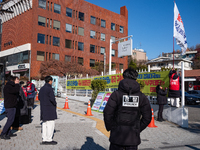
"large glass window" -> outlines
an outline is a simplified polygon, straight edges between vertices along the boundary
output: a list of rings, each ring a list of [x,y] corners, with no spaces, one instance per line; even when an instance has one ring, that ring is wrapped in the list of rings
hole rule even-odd
[[[44,17],[38,16],[38,25],[42,26],[46,26],[46,18]]]
[[[80,12],[79,13],[79,20],[84,21],[84,13]]]
[[[72,9],[68,8],[66,8],[66,16],[71,17],[72,17]]]
[[[101,40],[104,41],[105,41],[105,34],[103,33],[101,33]]]
[[[90,33],[90,38],[96,39],[96,32],[91,30]]]
[[[83,65],[83,58],[82,57],[78,57],[78,64]]]
[[[53,53],[52,55],[52,59],[55,60],[59,60],[59,54]]]
[[[57,4],[54,3],[54,12],[60,14],[61,10],[61,6]]]
[[[95,26],[96,22],[96,17],[91,16],[91,24],[94,24]]]
[[[72,25],[70,24],[66,24],[66,32],[71,33],[72,33]]]
[[[38,1],[39,3],[39,8],[46,9],[46,0],[40,0]]]
[[[58,21],[54,20],[53,29],[60,30],[60,21]]]
[[[90,51],[91,53],[95,53],[95,45],[90,45]]]
[[[101,27],[104,27],[105,29],[106,25],[106,21],[102,19],[101,20]]]
[[[111,30],[115,30],[115,24],[113,23],[111,23]]]
[[[65,39],[65,48],[67,48],[71,49],[72,43],[72,41],[67,39]]]
[[[78,27],[78,35],[80,35],[84,36],[84,28],[80,27]]]
[[[40,43],[45,44],[45,35],[43,34],[38,33],[37,43]]]
[[[37,51],[37,61],[44,61],[45,56],[45,52],[39,51]]]
[[[94,59],[90,59],[90,67],[94,67],[95,65],[95,60]]]
[[[71,62],[71,56],[65,55],[65,61],[70,62]]]
[[[101,49],[100,53],[103,54],[105,53],[105,47],[101,47]]]
[[[59,48],[60,44],[60,38],[58,37],[53,37],[53,44],[54,46],[58,46]]]
[[[78,50],[84,51],[84,43],[80,42],[78,42]]]
[[[120,26],[120,31],[118,32],[123,33],[124,33],[124,27],[122,26]]]
[[[113,56],[115,56],[115,50],[112,49],[111,54]]]
[[[112,41],[115,41],[115,37],[113,36],[111,36]]]

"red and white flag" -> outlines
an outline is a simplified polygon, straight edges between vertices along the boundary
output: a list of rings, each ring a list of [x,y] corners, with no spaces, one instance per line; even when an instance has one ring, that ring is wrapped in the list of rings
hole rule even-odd
[[[176,40],[177,45],[179,45],[181,47],[182,51],[182,55],[184,55],[187,48],[187,43],[184,27],[183,22],[182,20],[179,12],[175,2],[174,3],[174,35],[173,35]]]

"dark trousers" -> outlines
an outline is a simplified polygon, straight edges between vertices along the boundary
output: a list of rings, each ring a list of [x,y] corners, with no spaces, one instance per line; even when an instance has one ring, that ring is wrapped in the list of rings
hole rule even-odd
[[[137,150],[138,148],[138,146],[126,146],[118,145],[111,143],[110,142],[110,146],[109,150]]]
[[[34,107],[34,98],[29,98],[27,99],[28,105],[28,106],[33,107]]]
[[[161,104],[159,105],[158,118],[159,119],[163,119],[162,114],[164,106],[165,105]]]
[[[11,132],[10,128],[13,123],[15,118],[16,108],[6,108],[5,111],[7,115],[7,121],[5,125],[1,134],[2,135],[10,135],[11,133]]]
[[[14,121],[12,125],[12,127],[16,127],[15,128],[19,127],[19,119],[20,117],[15,115],[15,117]]]

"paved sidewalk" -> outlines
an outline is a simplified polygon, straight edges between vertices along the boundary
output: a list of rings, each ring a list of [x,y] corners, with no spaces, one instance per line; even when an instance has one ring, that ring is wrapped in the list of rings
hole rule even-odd
[[[73,100],[69,100],[69,110],[63,110],[65,99],[61,98],[57,98],[57,102],[58,108],[57,110],[58,118],[56,122],[54,138],[53,139],[59,143],[53,146],[40,145],[41,140],[42,142],[41,133],[40,108],[37,101],[35,104],[35,108],[32,112],[33,119],[32,123],[22,126],[24,130],[16,132],[17,136],[12,138],[9,140],[0,140],[0,149],[5,150],[70,150],[107,150],[109,147],[109,139],[108,141],[109,133],[105,129],[103,121],[103,114],[96,112],[91,111],[94,116],[90,117],[84,115],[87,110],[87,103]],[[157,150],[161,149],[178,150],[196,150],[200,149],[200,130],[184,129],[178,126],[168,122],[164,122],[160,123],[155,121],[155,123],[159,128],[148,128],[141,133],[142,142],[139,147],[139,150]],[[2,129],[6,121],[5,115],[0,115],[0,125]]]

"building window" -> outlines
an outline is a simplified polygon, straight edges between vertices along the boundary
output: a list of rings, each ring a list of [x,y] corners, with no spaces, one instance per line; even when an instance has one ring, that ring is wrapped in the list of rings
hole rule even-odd
[[[78,42],[78,50],[84,51],[84,43],[80,42]]]
[[[50,11],[52,11],[52,5],[53,5],[51,1],[51,6]]]
[[[95,60],[94,59],[90,59],[90,67],[94,67],[95,65]]]
[[[101,49],[100,53],[103,54],[105,53],[105,47],[101,47]]]
[[[104,41],[105,41],[105,34],[101,33],[101,40]]]
[[[114,30],[115,32],[115,24],[113,23],[111,23],[111,30]]]
[[[122,26],[120,26],[120,31],[118,32],[123,33],[124,33],[124,27]]]
[[[123,70],[123,64],[119,64],[119,68],[120,72],[122,68]]]
[[[39,51],[37,51],[37,61],[44,61],[45,56],[45,52]]]
[[[90,51],[91,53],[95,53],[95,45],[90,45]]]
[[[65,61],[70,62],[71,62],[71,56],[65,55]]]
[[[43,26],[45,27],[46,25],[46,18],[44,17],[38,16],[38,25]]]
[[[106,25],[106,21],[102,19],[101,20],[101,27],[104,27],[105,29]]]
[[[52,55],[52,59],[55,60],[59,60],[59,54],[53,53]]]
[[[78,64],[83,65],[83,58],[82,57],[78,57]]]
[[[48,44],[48,34],[46,37],[46,44]]]
[[[49,36],[49,45],[51,45],[51,36]]]
[[[57,4],[54,3],[54,12],[60,14],[61,10],[61,6]]]
[[[52,19],[50,19],[50,29],[52,26]]]
[[[71,17],[72,17],[72,9],[68,8],[66,8],[66,16]]]
[[[49,27],[49,18],[47,18],[47,27]]]
[[[90,33],[90,38],[96,39],[96,32],[91,30]]]
[[[71,33],[72,33],[72,25],[70,24],[66,24],[66,32]]]
[[[38,33],[38,36],[37,43],[40,43],[45,44],[45,35],[43,34]]]
[[[115,50],[112,49],[111,54],[113,56],[115,56]]]
[[[54,20],[53,29],[60,30],[60,21],[58,21]]]
[[[84,36],[84,28],[80,27],[78,27],[78,35]]]
[[[47,6],[47,10],[49,10],[49,2],[48,0]]]
[[[38,1],[39,3],[39,8],[46,9],[46,0],[40,0]]]
[[[58,46],[59,48],[60,44],[60,38],[58,37],[53,37],[53,46]]]
[[[115,37],[113,36],[111,36],[112,41],[115,41]]]
[[[84,13],[80,12],[79,13],[79,20],[84,21]]]
[[[65,39],[65,48],[67,48],[71,49],[72,43],[72,41],[67,39]]]
[[[96,22],[96,17],[91,16],[91,24],[94,24],[95,26]]]
[[[133,55],[136,55],[136,52],[133,52]]]

